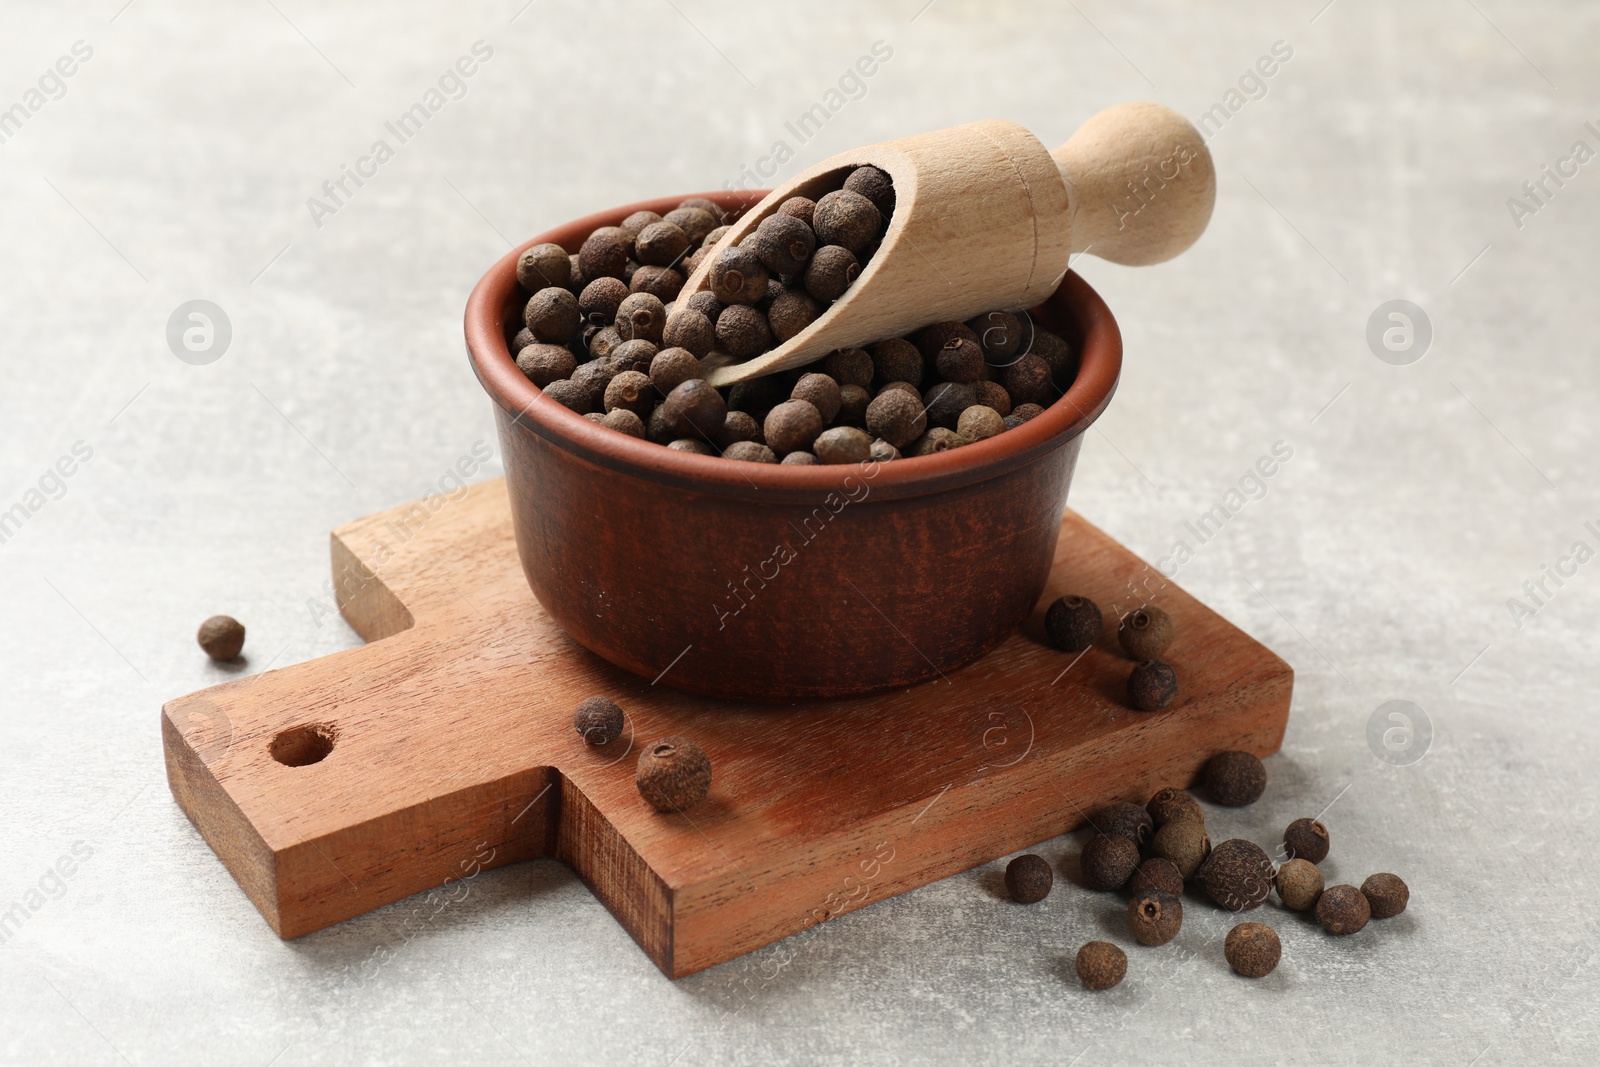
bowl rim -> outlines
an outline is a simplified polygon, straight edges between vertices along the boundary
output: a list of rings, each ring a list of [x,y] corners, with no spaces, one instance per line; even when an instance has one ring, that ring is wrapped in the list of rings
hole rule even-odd
[[[1105,301],[1070,268],[1050,300],[1064,299],[1082,334],[1079,373],[1069,389],[1037,417],[991,438],[933,455],[859,464],[797,466],[743,462],[675,450],[609,429],[551,400],[517,368],[506,341],[503,312],[518,289],[515,268],[521,252],[538,243],[555,243],[574,253],[580,240],[600,226],[615,225],[635,211],[667,212],[689,197],[706,197],[726,207],[748,207],[768,192],[723,190],[650,199],[590,214],[534,236],[497,260],[476,284],[465,306],[464,329],[468,358],[483,389],[508,418],[566,451],[603,468],[704,493],[771,504],[815,503],[832,492],[856,493],[862,481],[870,482],[871,494],[890,500],[936,493],[999,477],[1073,441],[1106,409],[1120,376],[1122,345],[1120,331]]]

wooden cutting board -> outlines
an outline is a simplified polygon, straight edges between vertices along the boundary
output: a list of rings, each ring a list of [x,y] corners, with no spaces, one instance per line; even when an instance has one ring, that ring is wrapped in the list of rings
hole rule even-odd
[[[668,976],[685,976],[825,920],[1045,840],[1080,825],[1102,804],[1188,783],[1217,750],[1276,751],[1285,729],[1293,680],[1287,664],[1069,510],[1048,589],[1032,621],[977,664],[913,689],[828,703],[745,707],[672,691],[669,666],[655,682],[622,672],[570,641],[532,597],[518,563],[502,479],[358,520],[332,533],[334,582],[341,609],[366,646],[204,690],[165,704],[161,728],[172,794],[279,936],[292,939],[420,892],[515,861],[551,856],[570,865]],[[1169,651],[1183,694],[1169,711],[1145,715],[1125,705],[1126,660],[1114,640],[1115,615],[1148,600],[1168,610],[1179,636]],[[670,734],[698,741],[715,766],[711,796],[686,814],[659,815],[643,803],[633,779],[641,747]],[[1102,606],[1109,625],[1096,646],[1078,658],[1048,647],[1041,634],[1042,606],[1063,593],[1087,594]],[[604,748],[586,746],[571,725],[576,704],[595,693],[611,696],[627,711],[629,730]],[[881,640],[898,640],[888,618]]]

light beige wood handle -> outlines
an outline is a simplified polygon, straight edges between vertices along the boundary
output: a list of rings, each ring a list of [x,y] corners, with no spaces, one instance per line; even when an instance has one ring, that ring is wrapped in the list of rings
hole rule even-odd
[[[1067,186],[1074,253],[1084,252],[1125,265],[1148,265],[1171,259],[1192,245],[1208,225],[1215,199],[1215,172],[1212,158],[1198,131],[1178,113],[1155,103],[1141,102],[1114,106],[1092,116],[1069,140],[1051,153]]]
[[[1115,106],[1095,116],[1053,154],[1027,130],[1011,122],[989,120],[864,147],[825,160],[776,189],[731,226],[718,249],[736,246],[789,196],[818,197],[839,185],[848,169],[870,163],[888,172],[897,198],[881,246],[853,285],[803,332],[764,354],[739,364],[717,351],[701,363],[707,380],[718,387],[815,362],[836,349],[901,335],[934,321],[965,320],[982,311],[1033,307],[1054,291],[1068,267],[1069,253],[1083,251],[1123,264],[1154,264],[1177,255],[1197,239],[1209,220],[1215,193],[1214,168],[1198,132],[1176,113],[1153,103]],[[683,295],[707,287],[710,256],[685,283]]]

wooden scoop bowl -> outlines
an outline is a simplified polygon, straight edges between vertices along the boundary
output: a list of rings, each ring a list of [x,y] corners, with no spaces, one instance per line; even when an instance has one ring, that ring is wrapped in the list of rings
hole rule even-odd
[[[1035,307],[1058,288],[1072,253],[1088,252],[1117,263],[1137,266],[1162,262],[1190,247],[1208,224],[1215,197],[1215,173],[1210,154],[1194,127],[1174,111],[1153,103],[1129,103],[1099,112],[1053,153],[1019,124],[998,120],[983,121],[855,149],[819,163],[773,191],[736,221],[682,288],[683,297],[707,287],[710,265],[720,250],[737,245],[790,196],[818,197],[840,186],[847,171],[869,163],[890,174],[897,199],[880,246],[853,285],[802,332],[766,353],[737,364],[717,352],[707,360],[705,378],[718,387],[814,362],[835,350],[898,336],[935,321],[964,320],[988,310]]]

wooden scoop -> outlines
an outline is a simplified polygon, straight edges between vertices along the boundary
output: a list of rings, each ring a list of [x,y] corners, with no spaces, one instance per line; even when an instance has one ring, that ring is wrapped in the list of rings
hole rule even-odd
[[[1022,126],[1002,120],[983,121],[855,149],[819,163],[773,191],[734,224],[683,287],[682,297],[707,287],[710,264],[722,249],[736,246],[789,196],[818,197],[838,187],[849,170],[868,163],[887,172],[894,182],[895,206],[879,248],[850,288],[801,333],[766,353],[738,364],[715,351],[704,363],[706,380],[719,387],[817,361],[833,351],[901,335],[936,321],[964,320],[985,311],[1034,307],[1056,289],[1072,253],[1089,252],[1118,264],[1143,265],[1166,261],[1191,246],[1208,224],[1215,197],[1215,173],[1210,154],[1195,128],[1174,111],[1153,103],[1129,103],[1099,112],[1053,153]]]

